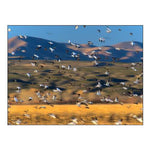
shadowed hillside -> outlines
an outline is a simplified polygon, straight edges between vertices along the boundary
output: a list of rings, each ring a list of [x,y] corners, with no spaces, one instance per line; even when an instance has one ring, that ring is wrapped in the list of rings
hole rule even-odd
[[[75,46],[77,45],[66,43],[60,43],[40,38],[32,37],[28,36],[28,37],[21,36],[17,36],[8,40],[8,54],[9,58],[17,59],[15,58],[21,57],[24,59],[33,59],[34,54],[35,55],[39,55],[39,59],[50,59],[55,60],[53,59],[71,60],[93,60],[95,59],[89,57],[94,52],[98,58],[98,60],[105,61],[110,61],[115,60],[121,62],[139,62],[143,56],[143,44],[139,42],[134,42],[134,45],[131,45],[131,42],[124,42],[111,46],[98,47],[93,45],[83,44],[81,44],[80,47]],[[77,57],[73,57],[71,53],[76,53]],[[51,42],[53,43],[48,43]]]

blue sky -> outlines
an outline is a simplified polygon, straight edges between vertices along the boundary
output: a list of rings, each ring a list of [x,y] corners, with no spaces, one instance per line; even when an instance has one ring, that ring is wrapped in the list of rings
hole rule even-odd
[[[38,37],[58,42],[62,42],[67,43],[70,39],[72,43],[73,42],[80,44],[84,44],[88,42],[88,41],[92,41],[94,45],[99,46],[111,45],[126,41],[136,41],[143,42],[143,27],[139,25],[134,26],[128,25],[123,25],[125,26],[120,25],[112,26],[111,25],[107,26],[111,29],[112,32],[107,34],[106,29],[107,27],[103,25],[88,25],[84,28],[81,24],[77,30],[75,30],[75,25],[61,26],[63,25],[48,25],[44,26],[40,25],[36,26],[35,25],[23,26],[18,25],[18,26],[13,25],[9,25],[8,28],[12,29],[11,30],[8,34],[8,38],[10,38],[19,35],[25,35],[29,36]],[[98,39],[101,37],[103,37],[106,39],[105,43],[100,43]],[[100,29],[101,31],[100,33],[96,30]],[[129,35],[132,31],[133,35]],[[121,28],[121,31],[117,30]]]

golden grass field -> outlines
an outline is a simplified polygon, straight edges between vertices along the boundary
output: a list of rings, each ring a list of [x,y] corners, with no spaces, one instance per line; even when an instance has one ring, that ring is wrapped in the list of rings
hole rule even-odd
[[[52,106],[48,105],[9,105],[8,112],[8,124],[13,125],[17,124],[15,120],[21,120],[20,126],[21,125],[66,125],[72,122],[72,118],[76,118],[77,120],[76,124],[79,125],[93,125],[92,120],[97,117],[97,124],[100,125],[115,125],[118,120],[122,119],[122,125],[141,125],[144,123],[139,121],[134,117],[143,117],[143,104],[122,104],[124,105],[118,104],[92,104],[94,105],[89,105],[89,109],[85,108],[85,106],[81,105],[81,107],[79,107],[75,105],[56,105]],[[54,118],[48,115],[49,114],[54,114],[56,118]],[[41,108],[41,106],[45,106],[45,108]],[[23,115],[28,114],[28,117]]]

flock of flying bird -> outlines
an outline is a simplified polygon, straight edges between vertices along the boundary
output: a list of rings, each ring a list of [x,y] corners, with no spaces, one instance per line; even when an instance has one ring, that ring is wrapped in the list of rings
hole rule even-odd
[[[85,108],[89,109],[89,104],[90,104],[94,103],[85,99],[79,94],[78,93],[78,98],[76,102],[77,107],[81,107],[81,105],[85,105]],[[41,91],[36,91],[35,93],[38,99],[44,103],[53,106],[46,98],[52,94],[48,93],[47,94],[43,96],[40,92]],[[107,80],[105,84],[103,84],[99,81],[98,81],[96,86],[95,87],[99,89],[96,93],[97,96],[101,96],[101,89],[103,86],[108,87],[110,86],[110,82]],[[118,97],[115,97],[115,99],[112,99],[108,97],[102,97],[104,98],[100,99],[101,102],[114,103],[119,103],[119,101]],[[98,56],[95,51],[91,51],[93,52],[88,57],[94,59],[94,65],[96,66],[99,64],[97,60],[98,60]],[[65,66],[66,65],[61,65],[61,69],[68,70],[73,70],[75,73],[77,70],[76,66],[75,68],[74,66],[73,69],[71,65]],[[72,118],[71,120],[72,121],[67,124],[71,125],[78,124],[78,120],[76,118]],[[49,41],[51,42],[47,42],[50,44],[49,50],[51,51],[51,53],[55,52],[55,50],[53,47],[53,42]],[[78,53],[72,52],[71,55],[72,58],[78,59],[79,57]],[[39,84],[39,87],[45,89],[45,90],[49,88],[50,87],[46,84]],[[55,93],[59,93],[63,92],[60,88],[56,87],[56,89],[53,89],[54,94]],[[141,73],[137,79],[132,83],[136,84],[140,83],[139,82],[140,77],[142,77],[143,73]],[[19,100],[17,96],[13,96],[15,97],[13,98],[15,103],[22,102],[23,102],[23,100]],[[80,48],[80,45],[78,44],[72,43],[69,39],[68,43],[78,48]],[[136,63],[131,63],[131,68],[133,71],[137,71],[136,67],[135,69]],[[94,125],[98,124],[98,122],[97,118],[93,118],[91,121]],[[132,115],[132,117],[136,119],[140,122],[142,122],[142,118],[137,117],[136,115]],[[41,57],[36,54],[34,54],[32,58],[32,59],[36,59],[39,60],[40,58]],[[125,82],[120,82],[120,84],[124,87],[121,87],[125,90],[129,89],[125,86]],[[107,33],[111,33],[112,31],[109,26],[106,26],[106,31]],[[39,62],[31,62],[31,64],[34,68],[35,67],[40,64],[37,63]],[[16,92],[19,93],[21,92],[21,87],[19,86],[16,87]],[[27,71],[26,76],[30,79],[32,76],[32,74],[28,72]],[[57,100],[57,96],[53,94],[52,98],[53,102]],[[53,114],[48,114],[48,116],[54,119],[56,119],[56,116]],[[99,38],[99,42],[105,42],[105,38],[101,37]],[[15,124],[20,124],[21,122],[21,120],[19,118],[16,122],[15,120]],[[24,117],[29,118],[30,118],[30,116],[27,112],[26,114],[25,112]],[[122,124],[122,120],[119,120],[119,121],[115,123],[117,125]],[[103,73],[108,76],[109,76],[110,73],[107,69],[106,72]],[[33,97],[29,96],[28,101],[33,101]],[[38,46],[37,44],[37,49],[39,49],[43,46],[39,44]],[[28,38],[27,36],[23,36],[21,35],[18,37],[23,38]],[[79,27],[77,24],[75,27],[75,29],[76,31]],[[40,106],[39,109],[44,108],[46,108],[46,106]],[[88,44],[90,45],[93,43],[90,41],[88,41]],[[134,43],[132,40],[130,44],[131,44],[133,47]],[[62,61],[60,58],[56,61],[60,62]],[[101,31],[100,29],[96,30],[100,33]],[[15,51],[10,54],[15,55]],[[36,70],[35,68],[34,72],[38,72],[37,68]],[[132,95],[135,96],[140,96],[136,94],[135,94]],[[11,31],[10,27],[7,31]],[[118,29],[118,31],[122,31],[122,29]],[[130,33],[131,37],[133,34],[134,33]],[[86,26],[87,25],[82,26],[85,28]],[[141,94],[140,97],[143,98],[143,97]],[[86,90],[83,92],[87,92]],[[10,107],[9,104],[8,107]]]

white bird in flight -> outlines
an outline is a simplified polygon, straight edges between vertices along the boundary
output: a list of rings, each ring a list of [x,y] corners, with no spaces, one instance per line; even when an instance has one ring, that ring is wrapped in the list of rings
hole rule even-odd
[[[121,119],[116,122],[114,123],[117,125],[121,125],[123,120]]]
[[[76,31],[77,30],[79,26],[77,24],[75,27]]]
[[[56,95],[53,95],[52,100],[55,101],[56,99]]]
[[[96,95],[100,96],[101,94],[100,90],[98,91],[97,91]]]
[[[110,27],[109,29],[108,27],[106,30],[107,33],[110,33],[111,31]]]
[[[11,30],[11,28],[8,28],[8,32],[12,31]]]
[[[73,70],[75,73],[77,70],[77,68],[74,67]]]
[[[56,118],[55,114],[52,113],[47,115],[54,119],[56,119]]]
[[[51,42],[47,42],[51,45],[53,45],[53,42],[49,41]]]
[[[39,56],[35,54],[34,54],[34,58],[35,56],[38,60]]]
[[[26,74],[30,79],[31,75],[30,73],[26,73]]]
[[[108,86],[110,86],[109,82],[107,81],[105,85]]]
[[[132,41],[130,42],[131,46],[134,46],[134,42]]]
[[[58,88],[57,88],[52,91],[57,92],[61,92],[63,91]]]
[[[22,122],[19,118],[15,123],[16,125],[20,125],[21,121]]]
[[[11,52],[12,55],[15,55],[15,52]]]
[[[56,50],[50,47],[49,49],[52,53]]]
[[[95,125],[96,125],[98,124],[98,120],[97,119],[94,119],[90,121]]]
[[[17,102],[18,102],[18,100],[16,96],[14,96],[14,101]]]

